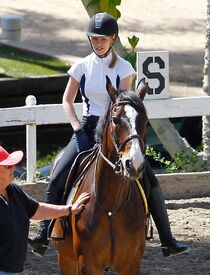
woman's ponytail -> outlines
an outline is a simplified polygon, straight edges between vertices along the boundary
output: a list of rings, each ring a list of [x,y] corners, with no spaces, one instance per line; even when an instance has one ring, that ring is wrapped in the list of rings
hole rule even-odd
[[[112,54],[112,59],[109,65],[109,68],[113,68],[116,64],[117,58],[117,54],[114,48],[112,46],[111,50]]]

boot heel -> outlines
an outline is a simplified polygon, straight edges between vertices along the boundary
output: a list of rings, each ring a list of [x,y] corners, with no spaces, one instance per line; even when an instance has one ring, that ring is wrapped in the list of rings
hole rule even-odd
[[[168,249],[163,247],[162,249],[162,253],[164,257],[166,257],[170,256],[170,253]]]
[[[173,238],[173,243],[169,244],[171,245],[166,246],[162,246],[162,252],[164,257],[174,256],[176,255],[180,255],[180,254],[188,252],[190,249],[190,247],[189,246],[178,242],[174,239]]]

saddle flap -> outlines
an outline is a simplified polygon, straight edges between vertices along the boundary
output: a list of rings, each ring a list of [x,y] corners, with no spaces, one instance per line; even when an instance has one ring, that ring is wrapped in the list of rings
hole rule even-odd
[[[67,227],[67,221],[68,217],[60,217],[62,218],[53,219],[50,223],[49,227],[48,228],[48,239],[54,240],[55,241],[60,240],[64,240],[66,235]]]
[[[96,157],[99,150],[99,146],[97,143],[92,149],[82,152],[77,156],[69,172],[65,186],[64,195],[63,193],[62,203],[66,203],[67,199],[69,196],[70,191],[73,190],[71,193],[72,193],[71,197],[75,194],[81,178],[85,175],[86,172],[90,165]]]

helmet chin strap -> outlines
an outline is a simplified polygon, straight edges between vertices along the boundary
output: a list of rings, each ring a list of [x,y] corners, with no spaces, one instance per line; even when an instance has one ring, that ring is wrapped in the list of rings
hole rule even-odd
[[[98,55],[95,51],[92,45],[90,37],[88,36],[89,41],[93,52],[100,58],[104,58],[108,56],[111,51],[112,47],[114,43],[115,39],[114,39],[110,45],[110,46],[106,53],[102,55]]]

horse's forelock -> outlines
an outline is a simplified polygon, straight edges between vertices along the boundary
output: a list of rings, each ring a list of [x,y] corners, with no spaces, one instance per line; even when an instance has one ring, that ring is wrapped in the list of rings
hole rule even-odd
[[[127,101],[131,103],[129,104],[134,107],[138,113],[142,113],[146,114],[146,110],[144,105],[142,101],[134,91],[130,90],[131,91],[122,91],[119,95],[117,99],[117,102],[123,101]]]

